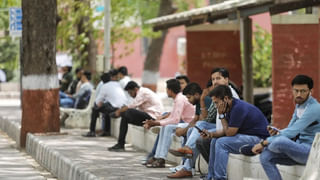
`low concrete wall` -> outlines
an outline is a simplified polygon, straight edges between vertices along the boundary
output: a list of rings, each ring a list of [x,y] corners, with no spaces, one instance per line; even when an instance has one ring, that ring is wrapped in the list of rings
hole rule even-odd
[[[149,152],[151,152],[152,149],[157,136],[157,135],[148,130],[145,129],[145,128],[129,124],[128,131],[126,139],[126,143],[127,143],[131,144],[139,149]],[[111,133],[114,137],[118,138],[119,134],[119,130],[121,119],[122,118],[115,118],[117,119],[112,118],[111,121]],[[173,142],[172,140],[171,148],[177,149],[177,148],[181,147],[181,142],[179,137],[173,136]],[[168,160],[179,164],[181,160],[181,158],[177,157],[174,156],[169,153],[168,154]]]
[[[243,155],[230,154],[229,158],[228,167],[228,175],[229,179],[236,180],[241,180],[245,178],[267,179],[268,179],[261,165],[259,160],[259,156],[248,157]],[[300,179],[305,168],[305,166],[296,165],[294,166],[286,166],[278,165],[283,180],[296,180]]]
[[[17,148],[20,148],[20,135],[21,123],[21,119],[17,119],[16,117],[10,116],[4,117],[0,116],[0,126],[1,130],[8,134],[8,136],[14,140],[16,142]]]
[[[66,180],[95,180],[99,179],[95,174],[88,170],[89,167],[85,166],[76,160],[71,159],[70,157],[66,156],[60,151],[53,148],[51,144],[42,143],[46,137],[44,136],[35,136],[30,133],[27,134],[26,149],[27,153],[32,156],[35,160],[53,174],[59,179]]]
[[[305,170],[302,175],[301,180],[319,180],[320,178],[320,133],[317,133],[317,134],[312,145],[312,147],[308,160]]]
[[[0,83],[0,91],[15,91],[19,92],[20,90],[20,83],[16,82],[7,82],[3,83]]]
[[[268,179],[261,165],[259,160],[259,156],[250,157],[242,155],[230,154],[229,158],[228,167],[228,175],[229,179],[234,180],[241,180],[245,178]],[[132,125],[129,125],[126,143],[129,143],[138,148],[146,151],[151,152],[154,143],[157,135],[141,127]],[[278,165],[281,175],[284,180],[296,180],[300,179],[304,171],[305,166],[296,165],[294,166],[286,166]],[[116,119],[112,119],[111,123],[112,125],[112,130],[111,134],[116,137],[118,137],[119,131],[120,122],[120,118]],[[180,139],[173,135],[173,138],[171,148],[177,149],[177,148],[181,147]],[[179,163],[181,162],[181,158],[173,156],[169,152],[167,160]],[[202,172],[207,172],[208,164],[202,159],[200,163],[200,167]],[[198,162],[195,168],[198,169]],[[315,166],[319,169],[320,166]],[[320,161],[319,159],[318,165]]]

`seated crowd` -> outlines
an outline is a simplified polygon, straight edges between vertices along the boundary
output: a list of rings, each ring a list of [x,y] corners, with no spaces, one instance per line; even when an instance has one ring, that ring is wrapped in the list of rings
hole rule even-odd
[[[313,81],[311,77],[304,75],[298,75],[294,77],[291,83],[293,97],[296,105],[291,121],[287,127],[280,130],[270,125],[262,112],[255,106],[240,99],[241,95],[236,87],[231,84],[228,70],[224,68],[213,68],[207,88],[203,89],[195,82],[190,83],[187,76],[179,76],[166,82],[166,90],[168,97],[173,99],[172,112],[164,112],[161,100],[155,92],[132,81],[128,75],[127,68],[123,66],[116,70],[112,70],[101,75],[101,80],[96,89],[96,97],[91,116],[90,131],[82,136],[91,137],[96,137],[96,122],[101,112],[103,121],[103,132],[99,135],[110,136],[110,117],[121,117],[118,141],[114,146],[108,148],[109,151],[125,151],[125,141],[129,124],[146,128],[158,135],[152,150],[143,163],[147,168],[164,168],[166,159],[169,152],[175,156],[182,157],[181,165],[170,169],[172,173],[166,177],[171,178],[179,178],[192,177],[197,157],[201,154],[208,164],[208,174],[203,179],[213,180],[228,179],[227,168],[229,154],[242,154],[250,156],[259,154],[261,164],[268,178],[272,180],[282,179],[276,164],[292,165],[299,164],[306,164],[315,134],[320,131],[320,103],[312,97]],[[77,108],[83,104],[82,100],[93,88],[90,82],[91,74],[80,69],[76,69],[77,79],[70,84],[68,89],[64,83],[60,92],[60,107],[72,107]],[[182,147],[177,149],[170,149],[173,135],[181,137]]]

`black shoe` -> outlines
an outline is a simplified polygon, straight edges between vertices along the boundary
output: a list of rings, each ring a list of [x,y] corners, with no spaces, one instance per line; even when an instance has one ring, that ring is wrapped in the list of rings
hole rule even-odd
[[[244,145],[239,148],[239,152],[244,155],[248,156],[252,156],[257,155],[252,152],[252,147],[253,149],[254,145],[248,144],[246,145]]]
[[[103,132],[97,135],[103,137],[107,136],[111,136],[111,133],[109,132]]]
[[[124,145],[117,144],[113,146],[108,148],[109,151],[120,152],[125,151],[124,146]]]
[[[95,132],[90,131],[90,132],[87,133],[82,135],[84,137],[96,137],[96,136]]]

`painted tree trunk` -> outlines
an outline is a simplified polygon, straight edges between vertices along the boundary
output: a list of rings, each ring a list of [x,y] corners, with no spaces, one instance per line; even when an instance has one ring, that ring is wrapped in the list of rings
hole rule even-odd
[[[59,117],[59,88],[56,61],[56,32],[57,0],[23,0],[22,3],[23,18],[22,47],[21,63],[22,71],[22,114],[21,131],[20,146],[25,147],[26,135],[28,132],[33,133],[59,132],[60,128]]]
[[[152,40],[150,45],[148,49],[148,51],[144,65],[144,70],[143,74],[142,81],[143,86],[147,87],[153,90],[154,91],[156,91],[157,87],[157,82],[159,78],[159,71],[160,59],[162,52],[165,39],[168,32],[168,30],[163,30],[161,36]],[[175,11],[175,9],[172,4],[172,0],[162,0],[160,4],[158,16],[159,17],[166,15],[171,14]]]

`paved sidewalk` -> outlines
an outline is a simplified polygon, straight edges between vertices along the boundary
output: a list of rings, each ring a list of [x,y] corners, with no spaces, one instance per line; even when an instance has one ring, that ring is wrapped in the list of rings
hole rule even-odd
[[[176,165],[167,163],[166,168],[147,168],[141,164],[141,160],[146,156],[146,152],[140,151],[134,148],[130,144],[126,144],[126,152],[111,152],[106,149],[116,143],[115,139],[111,137],[105,137],[85,138],[80,135],[88,130],[72,129],[63,129],[61,132],[67,133],[67,135],[38,136],[36,135],[30,136],[31,141],[29,145],[32,145],[33,149],[28,150],[28,153],[35,157],[37,161],[42,162],[41,164],[46,167],[52,172],[57,172],[57,177],[63,179],[77,179],[76,177],[83,179],[131,179],[137,180],[142,179],[167,179],[166,176],[170,173],[169,168]],[[199,179],[199,175],[198,175],[193,179]]]
[[[11,151],[15,153],[8,155],[0,152],[0,179],[8,179],[10,170],[2,168],[11,163],[14,169],[10,171],[19,177],[15,179],[44,179],[54,176],[62,180],[110,179],[112,180],[131,179],[135,180],[146,179],[167,179],[166,176],[170,173],[169,168],[176,165],[168,163],[166,168],[147,168],[141,164],[141,160],[146,156],[146,152],[136,149],[129,144],[126,144],[126,152],[110,152],[106,149],[116,143],[116,139],[112,137],[102,137],[88,138],[80,136],[88,130],[86,129],[62,129],[61,132],[66,134],[56,135],[35,135],[30,134],[29,139],[27,143],[26,152],[29,156],[18,151],[12,145],[13,141],[3,140],[5,135],[0,136],[0,149],[3,145],[4,151]],[[2,107],[0,105],[0,121],[10,122],[14,120],[18,124],[21,120],[21,111],[18,106]],[[36,170],[32,165],[27,164],[33,158],[43,167],[52,173],[52,175],[48,174],[44,177],[41,176],[42,171],[38,172],[37,169],[41,169],[40,165]],[[6,159],[6,157],[20,157],[16,159]],[[9,131],[17,131],[19,128],[13,128]],[[199,179],[199,173],[192,179]],[[10,117],[5,120],[1,117]],[[31,177],[27,176],[26,171]],[[16,134],[12,132],[10,134]],[[6,178],[1,177],[6,176]]]
[[[15,142],[11,139],[2,131],[0,131],[0,179],[11,180],[22,180],[20,179],[29,180],[42,180],[49,179],[53,180],[56,178],[52,178],[52,175],[46,171],[35,162],[32,157],[28,155],[24,152],[18,151],[15,147]]]

